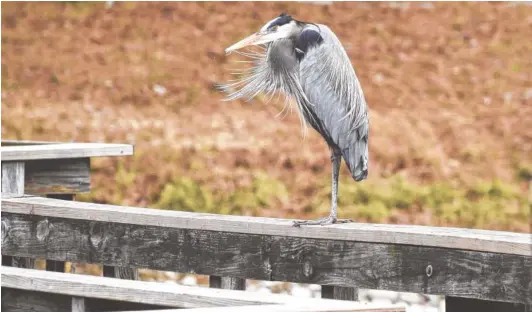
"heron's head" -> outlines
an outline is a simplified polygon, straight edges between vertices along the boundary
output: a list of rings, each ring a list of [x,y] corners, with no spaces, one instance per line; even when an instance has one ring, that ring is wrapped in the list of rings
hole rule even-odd
[[[301,22],[295,20],[289,15],[283,13],[267,23],[257,32],[249,36],[234,44],[225,50],[226,53],[240,49],[248,46],[266,44],[281,39],[287,39],[297,35],[301,30]]]

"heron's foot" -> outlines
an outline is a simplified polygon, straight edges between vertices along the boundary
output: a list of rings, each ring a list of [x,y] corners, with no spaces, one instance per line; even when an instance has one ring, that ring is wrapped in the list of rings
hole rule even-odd
[[[292,226],[296,227],[300,227],[302,225],[321,225],[321,226],[333,224],[348,223],[353,222],[353,220],[349,219],[336,219],[338,218],[332,216],[328,216],[328,217],[314,220],[298,221],[294,221]]]

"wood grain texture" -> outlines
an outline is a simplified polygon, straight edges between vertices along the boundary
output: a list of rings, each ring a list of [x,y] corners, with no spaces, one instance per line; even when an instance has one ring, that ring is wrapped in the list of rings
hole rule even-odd
[[[241,233],[306,238],[326,239],[342,241],[353,241],[392,244],[398,244],[458,249],[519,255],[532,256],[532,234],[454,228],[419,226],[353,223],[333,225],[325,227],[319,226],[295,227],[291,226],[293,220],[208,214],[150,209],[76,202],[58,202],[51,199],[32,197],[2,199],[3,211],[23,214],[32,213],[37,215],[53,217],[66,217],[74,219],[87,219],[97,221],[107,221],[128,224],[162,226],[167,228],[216,231],[231,233]]]
[[[65,261],[46,260],[45,269],[48,271],[61,272],[65,272]],[[74,194],[50,194],[46,197],[53,198],[63,200],[74,200]],[[36,230],[41,234],[39,235],[47,235],[51,229],[50,227],[53,226],[46,222],[40,224],[41,227]]]
[[[228,289],[237,290],[245,290],[246,288],[246,280],[244,279],[232,277],[224,277],[212,275],[210,276],[209,277],[209,287],[214,288]]]
[[[2,175],[1,180],[1,191],[6,193],[17,194],[24,194],[24,184],[25,166],[25,162],[4,162],[4,160],[1,164]]]
[[[83,297],[73,297],[66,295],[62,295],[45,292],[31,291],[2,287],[2,311],[7,312],[69,312],[74,311],[69,303],[74,302],[75,299],[83,299],[86,312],[108,312],[112,311],[131,312],[144,312],[148,311],[159,312],[182,312],[183,310],[156,305],[152,305],[130,302],[122,302],[111,300],[99,299]],[[338,306],[327,301],[318,303],[315,301],[311,303],[301,302],[298,304],[273,304],[199,308],[194,308],[188,309],[185,311],[200,312],[245,312],[249,311],[260,312],[285,312],[283,311],[316,312],[350,311],[357,312],[404,312],[405,308],[402,305],[353,303],[349,306]]]
[[[1,162],[1,191],[12,196],[24,196],[25,172],[25,162]],[[34,268],[34,259],[23,257],[12,257],[2,256],[2,264],[12,266],[26,268]],[[9,225],[2,221],[1,226],[2,233],[9,231]]]
[[[11,230],[2,237],[2,254],[14,256],[33,256],[54,260],[101,264],[110,266],[139,267],[159,270],[264,280],[284,281],[336,286],[411,292],[513,302],[532,303],[530,269],[532,265],[532,257],[520,255],[502,254],[419,246],[357,242],[221,232],[206,230],[191,230],[142,225],[130,225],[118,223],[24,215],[2,212],[2,220],[9,223]],[[38,229],[52,229],[44,234]]]
[[[300,304],[286,304],[251,306],[226,307],[204,308],[199,308],[187,309],[186,312],[246,312],[250,311],[257,312],[402,312],[406,311],[405,307],[400,305],[381,307],[377,304],[356,303],[356,306],[350,307],[332,307],[327,305],[305,304],[302,299]],[[162,309],[160,310],[152,310],[149,312],[182,312],[182,309]],[[144,311],[133,311],[122,311],[125,312],[146,312]]]
[[[322,298],[325,298],[341,300],[345,300],[358,301],[358,289],[354,287],[350,287],[332,286],[323,285],[321,288],[321,294]]]
[[[2,287],[2,311],[7,312],[69,312],[73,311],[73,302],[78,305],[81,298],[84,302],[86,312],[120,311],[129,310],[137,310],[142,311],[169,308],[161,305],[151,305],[139,303],[81,297],[73,297],[69,295],[64,295],[38,291],[32,291]],[[74,300],[78,299],[77,303]]]
[[[86,275],[51,272],[38,270],[3,267],[1,275],[1,281],[2,287],[33,291],[45,291],[52,294],[75,296],[149,304],[162,305],[168,307],[180,307],[184,308],[230,306],[269,304],[295,304],[302,300],[288,295],[272,294],[265,296],[257,293],[199,287],[193,287],[174,284],[139,281],[133,281]],[[305,302],[312,304],[330,305],[332,307],[354,307],[351,302],[309,298]]]
[[[76,159],[61,159],[39,160],[26,161],[25,180],[25,193],[42,195],[47,194],[66,194],[85,193],[90,191],[90,158],[78,158]]]
[[[4,146],[0,147],[0,150],[2,154],[2,161],[19,161],[26,160],[49,159],[82,158],[105,156],[120,156],[133,155],[133,146],[128,144],[115,144],[93,143],[58,143],[56,144],[40,144],[13,146]]]

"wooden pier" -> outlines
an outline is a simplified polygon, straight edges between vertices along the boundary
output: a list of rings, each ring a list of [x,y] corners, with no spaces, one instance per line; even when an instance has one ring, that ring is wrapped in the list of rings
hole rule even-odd
[[[167,311],[178,308],[194,311],[377,311],[406,311],[404,306],[356,303],[358,288],[446,295],[446,311],[529,311],[532,301],[532,238],[531,234],[438,227],[354,223],[329,226],[291,227],[291,220],[196,213],[98,204],[72,201],[74,193],[90,191],[90,158],[132,155],[132,145],[105,144],[18,142],[2,143],[2,307],[6,311],[20,311],[32,309],[36,311]],[[244,291],[246,279],[322,284],[322,298],[296,298],[285,295],[263,295]],[[139,281],[137,268],[209,275],[211,288],[185,286]],[[64,273],[66,261],[76,263],[104,265],[103,277]],[[33,269],[34,259],[47,259],[47,272]]]

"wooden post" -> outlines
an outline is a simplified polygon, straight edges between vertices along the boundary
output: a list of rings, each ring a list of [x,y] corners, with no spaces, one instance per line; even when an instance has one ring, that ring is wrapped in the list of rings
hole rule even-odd
[[[82,297],[72,297],[72,312],[84,312],[86,311],[85,306],[85,299]]]
[[[25,162],[14,161],[12,162],[2,162],[1,167],[1,192],[22,195],[24,194]],[[34,259],[18,257],[2,256],[2,265],[24,268],[34,268]],[[2,224],[2,230],[7,232],[9,230],[6,225]]]
[[[445,307],[447,312],[466,312],[471,311],[494,312],[528,312],[532,311],[529,306],[524,304],[504,302],[497,301],[481,300],[465,298],[446,296],[445,299]]]
[[[357,301],[358,299],[358,289],[353,287],[345,287],[337,286],[321,285],[321,294],[322,298],[342,300],[346,300]]]
[[[228,277],[224,277],[211,275],[210,277],[209,275],[209,287],[212,288],[230,289],[233,290],[245,290],[246,288],[246,280],[241,278]]]
[[[46,260],[46,270],[48,271],[61,272],[65,272],[65,261]],[[74,200],[74,194],[48,194],[47,197],[52,198],[64,200]]]

